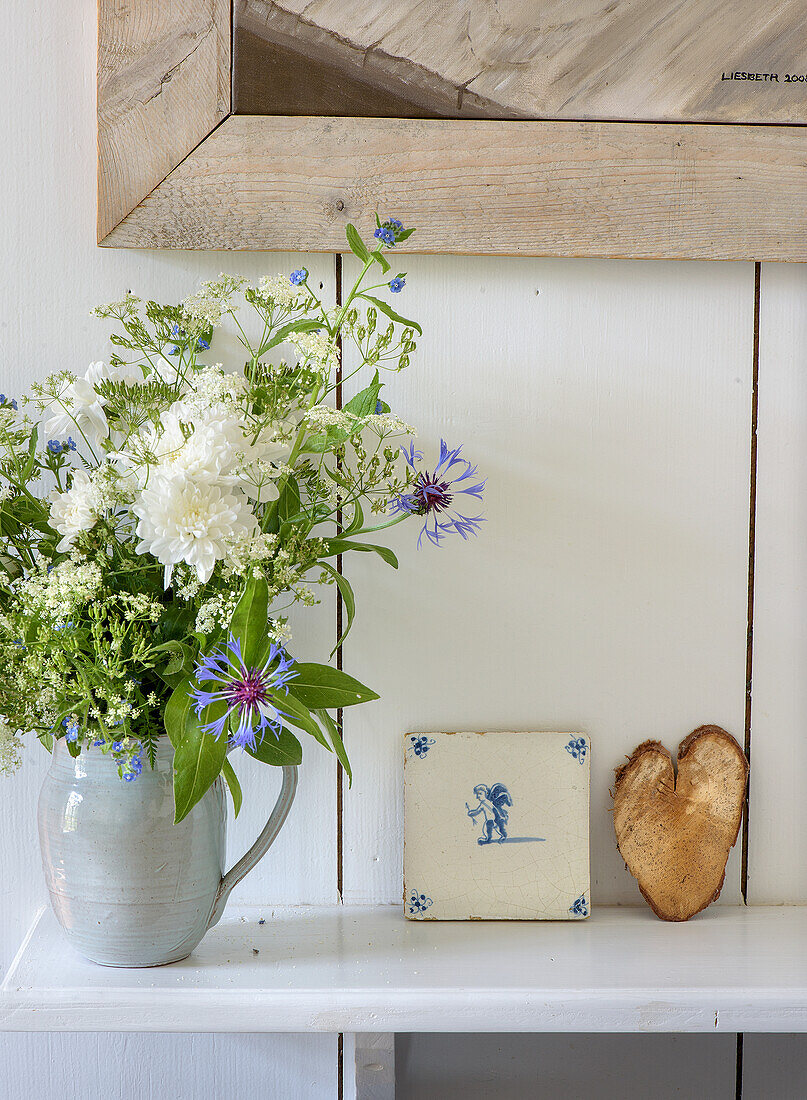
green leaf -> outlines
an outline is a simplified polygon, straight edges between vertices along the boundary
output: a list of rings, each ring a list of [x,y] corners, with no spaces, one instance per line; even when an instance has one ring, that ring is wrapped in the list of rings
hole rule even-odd
[[[348,551],[373,552],[377,554],[393,568],[398,568],[398,559],[392,550],[386,547],[373,544],[361,543],[339,538],[322,539],[326,549],[325,557],[327,557],[344,553]]]
[[[414,227],[401,231],[397,235],[396,244],[403,242],[407,239],[416,231]]]
[[[376,406],[383,383],[379,379],[379,374],[377,370],[371,384],[353,397],[344,407],[344,411],[359,417],[364,417],[375,413]]]
[[[390,269],[390,264],[381,252],[380,250],[376,250],[371,253],[372,260],[374,260],[382,267],[382,271],[386,274]]]
[[[270,731],[266,732],[262,740],[258,742],[255,749],[246,748],[246,752],[255,759],[272,766],[278,766],[299,765],[302,761],[302,746],[293,733],[284,727],[281,731],[280,736],[276,739]]]
[[[169,698],[164,711],[164,725],[170,741],[175,750],[181,741],[186,727],[187,713],[192,705],[190,693],[192,686],[192,681],[190,677],[185,677],[175,688]]]
[[[222,773],[227,783],[232,798],[235,818],[237,818],[241,808],[243,798],[241,786],[234,770],[226,756],[222,768]]]
[[[308,733],[325,747],[330,749],[328,742],[307,706],[290,693],[280,692],[271,692],[273,701],[283,716],[284,726],[292,725]]]
[[[306,332],[315,331],[323,327],[323,322],[314,320],[297,320],[280,327],[270,340],[259,349],[259,354],[262,355],[269,350],[286,341],[290,335],[296,332]]]
[[[325,729],[331,741],[333,748],[349,779],[349,786],[352,786],[352,770],[348,756],[342,739],[336,724],[326,710],[322,709],[315,712],[319,720]]]
[[[38,440],[38,426],[34,425],[30,436],[27,461],[22,472],[22,479],[25,483],[31,476],[36,465],[38,465],[36,457],[36,451]]]
[[[349,526],[341,532],[342,537],[346,537],[351,535],[362,528],[364,524],[364,514],[358,499],[355,502],[353,518]]]
[[[294,666],[299,675],[288,684],[289,693],[311,710],[326,709],[335,709],[370,701],[379,698],[378,694],[344,672],[327,665],[312,663],[298,663]]]
[[[354,255],[364,263],[370,260],[370,253],[363,241],[356,227],[349,222],[346,226],[346,237],[350,248]]]
[[[158,674],[164,679],[174,678],[181,674],[189,674],[193,669],[195,661],[194,651],[186,644],[174,639],[160,644],[150,649],[150,654],[167,653],[171,655],[168,661],[162,670],[158,670]]]
[[[206,708],[198,718],[195,713],[189,692],[191,685],[190,678],[185,678],[173,692],[166,706],[164,720],[166,731],[174,748],[174,781],[175,823],[182,821],[211,786],[221,771],[226,757],[227,739],[225,734],[217,738],[202,731],[201,727],[222,713],[225,704]]]
[[[390,319],[416,331],[422,336],[422,328],[418,323],[407,319],[401,316],[392,309],[387,303],[368,294],[362,292],[359,296],[370,302]]]
[[[208,708],[197,718],[192,708],[186,715],[185,733],[175,750],[174,761],[174,779],[175,823],[179,823],[201,799],[221,772],[226,757],[227,739],[226,732],[217,738],[202,731],[201,725],[213,719],[212,708]]]
[[[265,642],[268,622],[268,586],[265,577],[251,577],[248,582],[231,619],[230,630],[235,637],[240,640],[242,657],[245,664],[251,666],[257,663],[257,657]]]
[[[307,453],[323,453],[333,449],[345,442],[351,437],[352,431],[344,429],[331,427],[326,433],[317,433],[308,437],[302,450]]]
[[[355,596],[351,586],[346,577],[339,572],[327,562],[319,562],[319,566],[333,577],[345,606],[347,614],[347,624],[330,655],[332,657],[344,642],[352,626],[355,615]]]
[[[278,499],[276,507],[276,513],[279,525],[296,516],[301,512],[302,508],[301,496],[298,482],[293,476],[289,476]]]

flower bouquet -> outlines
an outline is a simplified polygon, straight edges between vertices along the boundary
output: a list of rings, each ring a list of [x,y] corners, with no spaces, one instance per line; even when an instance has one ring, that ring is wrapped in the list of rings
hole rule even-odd
[[[293,655],[287,611],[294,604],[312,605],[322,585],[336,584],[347,615],[343,643],[356,612],[353,592],[335,559],[352,551],[371,552],[395,568],[393,551],[371,540],[379,531],[415,516],[423,538],[437,545],[453,531],[464,538],[478,529],[482,517],[456,510],[463,497],[479,501],[484,487],[472,465],[444,443],[432,473],[407,437],[414,431],[384,402],[382,374],[407,368],[421,327],[399,315],[390,302],[405,286],[405,273],[392,275],[387,253],[411,234],[395,219],[380,221],[370,246],[348,225],[347,242],[361,263],[360,275],[338,309],[325,308],[305,268],[253,284],[225,274],[175,306],[126,297],[93,312],[116,326],[109,363],[93,363],[81,378],[64,369],[37,384],[21,404],[0,395],[0,764],[11,771],[19,761],[23,734],[30,731],[67,766],[71,785],[95,761],[129,791],[159,765],[168,750],[172,821],[176,829],[224,778],[237,814],[241,801],[234,747],[266,765],[292,768],[302,761],[302,734],[334,752],[351,775],[337,720],[341,708],[378,698],[370,688],[330,664],[309,663]],[[242,370],[214,364],[214,330],[227,321],[245,348]],[[356,379],[356,395],[340,408],[341,383]],[[339,359],[344,348],[352,365],[342,376]]]

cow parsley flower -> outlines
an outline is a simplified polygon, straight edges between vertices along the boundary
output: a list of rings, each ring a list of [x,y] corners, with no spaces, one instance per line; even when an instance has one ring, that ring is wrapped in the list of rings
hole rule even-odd
[[[256,289],[257,295],[281,307],[289,307],[299,302],[301,292],[292,282],[289,276],[279,274],[275,276],[262,276]]]
[[[230,633],[227,643],[198,662],[195,675],[197,685],[190,693],[197,716],[212,704],[224,704],[225,709],[220,716],[201,727],[204,732],[219,739],[229,723],[231,744],[254,750],[268,728],[278,738],[284,715],[274,702],[274,694],[281,691],[287,692],[287,683],[299,674],[293,668],[294,662],[279,645],[271,643],[266,661],[261,667],[248,667],[243,659],[240,640]],[[207,689],[203,684],[219,685]]]
[[[17,770],[21,762],[20,747],[21,731],[14,729],[6,717],[0,714],[0,772],[9,774]]]
[[[198,292],[186,298],[182,303],[183,315],[187,322],[187,328],[196,330],[200,328],[217,327],[222,323],[222,315],[230,309],[233,297],[247,281],[241,277],[221,273],[218,279],[203,282]]]
[[[426,517],[417,544],[419,549],[424,535],[437,547],[447,534],[454,532],[466,540],[468,535],[477,533],[484,517],[468,517],[456,511],[455,497],[466,495],[481,501],[486,481],[474,482],[478,468],[459,456],[462,445],[450,451],[445,441],[441,440],[440,457],[433,473],[418,471],[417,464],[424,456],[414,449],[414,444],[400,450],[411,470],[417,475],[411,491],[397,496],[392,504],[392,513],[407,513]]]
[[[173,570],[178,563],[185,562],[195,570],[200,581],[205,584],[210,578],[217,561],[225,559],[228,539],[234,534],[251,533],[257,529],[257,522],[247,500],[242,493],[218,485],[192,481],[183,476],[154,475],[131,509],[139,519],[136,532],[140,540],[135,548],[139,554],[150,553],[165,566],[165,587],[170,586]]]

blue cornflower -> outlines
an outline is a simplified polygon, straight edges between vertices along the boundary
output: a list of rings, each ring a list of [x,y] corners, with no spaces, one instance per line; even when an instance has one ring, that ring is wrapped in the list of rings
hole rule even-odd
[[[112,751],[118,753],[123,751],[124,747],[122,741],[116,741],[112,743]]]
[[[72,451],[76,451],[76,443],[72,437],[68,435],[68,439],[64,445],[65,450]]]
[[[295,286],[298,286],[304,283],[308,276],[308,272],[306,268],[301,268],[292,272],[290,276],[290,283]]]
[[[129,762],[127,770],[124,772],[123,777],[126,782],[131,782],[137,779],[142,772],[142,759],[140,755],[135,755]]]
[[[380,240],[385,244],[390,246],[394,246],[396,242],[395,234],[392,228],[388,225],[384,225],[374,230],[374,237]]]
[[[388,218],[386,224],[390,226],[396,233],[396,234],[402,232],[404,228],[402,222],[396,218]]]
[[[178,323],[174,323],[171,329],[171,333],[176,337],[184,335],[184,331],[180,327]]]
[[[210,342],[203,338],[199,337],[197,341],[197,351],[201,351],[208,350],[210,346]]]
[[[466,540],[468,535],[477,533],[484,517],[469,517],[452,510],[455,496],[464,494],[481,501],[486,481],[472,483],[477,476],[477,467],[459,457],[462,446],[450,450],[444,440],[441,440],[440,458],[433,474],[426,471],[418,472],[416,464],[424,457],[410,442],[409,450],[401,448],[405,461],[417,475],[411,492],[400,494],[392,503],[392,513],[406,513],[424,516],[425,520],[418,539],[419,549],[424,535],[435,545],[439,545],[443,538],[453,530]]]
[[[53,454],[61,454],[64,449],[62,442],[54,439],[52,439],[47,442],[47,450]]]
[[[377,400],[374,412],[376,416],[384,412],[384,403],[379,400]]]
[[[390,291],[393,293],[397,293],[401,292],[405,285],[405,278],[397,276],[391,280],[389,284]]]
[[[7,399],[5,394],[0,393],[0,406],[8,404],[13,410],[17,411],[18,407],[16,400],[12,399]]]
[[[105,744],[104,739],[100,738],[99,738],[93,741],[93,747],[97,747],[102,746]]]
[[[282,690],[287,692],[287,683],[299,674],[293,668],[293,661],[278,644],[271,643],[267,659],[262,667],[248,667],[243,660],[240,640],[230,633],[227,644],[198,661],[195,674],[198,685],[210,682],[218,685],[211,690],[197,686],[190,693],[198,717],[207,706],[224,703],[225,710],[219,717],[203,726],[203,731],[219,738],[230,720],[230,738],[232,744],[255,749],[259,735],[262,741],[266,728],[279,738],[284,715],[274,702],[275,695]],[[238,722],[234,729],[236,715]]]
[[[66,731],[65,737],[68,742],[75,743],[78,739],[80,728],[77,719],[73,716],[69,716],[63,720],[62,724]]]
[[[175,344],[170,346],[167,350],[167,354],[170,356],[174,356],[180,354],[180,348]]]

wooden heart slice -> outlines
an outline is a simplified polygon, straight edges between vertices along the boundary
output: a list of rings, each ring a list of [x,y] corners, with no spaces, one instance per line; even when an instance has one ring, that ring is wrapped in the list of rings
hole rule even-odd
[[[614,823],[618,848],[641,892],[657,916],[667,921],[686,921],[718,898],[723,884],[728,854],[736,842],[742,817],[748,770],[747,759],[736,739],[720,727],[711,725],[698,728],[679,744],[677,778],[671,753],[659,741],[647,741],[637,747],[626,764],[617,769],[614,796]]]

